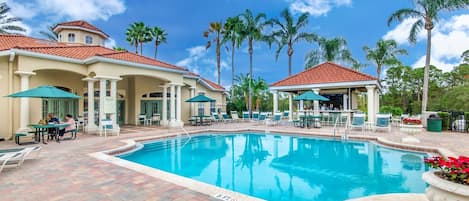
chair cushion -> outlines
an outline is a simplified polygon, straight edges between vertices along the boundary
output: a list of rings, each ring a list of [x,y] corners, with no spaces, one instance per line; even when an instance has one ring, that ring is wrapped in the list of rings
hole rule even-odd
[[[25,133],[16,133],[15,136],[21,137],[26,136],[28,135]]]

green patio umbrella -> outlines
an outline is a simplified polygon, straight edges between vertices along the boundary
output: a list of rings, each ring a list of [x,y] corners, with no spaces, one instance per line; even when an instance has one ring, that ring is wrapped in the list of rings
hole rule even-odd
[[[52,86],[48,86],[46,85],[44,86],[40,86],[36,88],[31,89],[15,93],[9,95],[6,97],[19,98],[35,98],[54,99],[77,99],[81,97],[77,95],[69,92],[65,91]]]
[[[190,103],[199,102],[197,103],[206,102],[215,102],[215,100],[210,98],[206,96],[201,94],[202,95],[198,95],[185,101],[186,102],[192,102]]]
[[[52,99],[77,99],[81,97],[77,95],[57,88],[52,86],[44,85],[45,86],[40,86],[35,88],[11,94],[5,97],[20,98],[33,98]],[[45,120],[45,115],[44,118]]]
[[[317,94],[311,91],[308,91],[294,98],[294,100],[299,101],[301,100],[306,101],[329,101],[329,99],[327,98]]]

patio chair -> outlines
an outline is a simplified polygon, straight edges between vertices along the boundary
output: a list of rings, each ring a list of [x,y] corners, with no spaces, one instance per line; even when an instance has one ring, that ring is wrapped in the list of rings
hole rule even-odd
[[[136,123],[142,125],[144,125],[144,127],[147,123],[147,119],[145,114],[140,114],[136,119]]]
[[[215,113],[212,113],[213,120],[212,118],[212,120],[216,123],[220,122],[221,120],[219,114]]]
[[[354,114],[352,120],[350,127],[351,129],[355,128],[359,128],[363,130],[361,131],[364,132],[365,126],[365,121],[366,115],[364,114]]]
[[[116,133],[117,136],[119,136],[120,132],[121,131],[113,127],[113,123],[112,120],[108,119],[104,119],[106,120],[101,120],[101,127],[99,129],[99,134],[101,137],[104,133],[104,137],[107,137],[108,132],[115,133]]]
[[[284,111],[283,114],[282,118],[285,119],[289,119],[289,114],[290,116],[289,111]]]
[[[322,113],[321,114],[321,124],[324,125],[330,125],[330,114],[328,112],[324,112]]]
[[[33,147],[18,148],[8,149],[4,149],[0,150],[0,172],[6,167],[17,167],[21,166],[26,158],[33,152],[38,152],[37,156],[38,155],[41,148],[40,146],[37,146]]]
[[[233,121],[239,122],[239,120],[240,120],[237,112],[235,111],[231,111],[231,117]]]
[[[257,121],[259,118],[259,112],[252,112],[252,120]]]
[[[151,121],[152,123],[151,124],[157,123],[156,124],[156,125],[160,125],[160,121],[161,119],[160,114],[153,114]]]
[[[249,112],[245,111],[243,111],[242,116],[243,120],[245,121],[249,121],[250,119],[250,117]]]
[[[271,119],[267,121],[266,122],[267,125],[278,125],[280,123],[282,115],[281,113],[275,113]]]
[[[229,114],[223,113],[222,113],[222,119],[224,123],[228,122],[232,122],[234,120],[227,115]]]
[[[390,121],[391,115],[389,114],[377,114],[376,117],[376,123],[373,129],[375,132],[378,129],[386,129],[389,133],[391,130],[391,126]]]
[[[265,122],[266,120],[267,115],[265,114],[260,114],[258,119],[258,123],[260,124]]]

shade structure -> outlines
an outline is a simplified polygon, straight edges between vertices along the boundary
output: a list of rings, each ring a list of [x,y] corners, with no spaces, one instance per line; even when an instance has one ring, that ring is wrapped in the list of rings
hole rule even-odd
[[[40,86],[36,88],[31,89],[15,93],[9,95],[6,97],[19,98],[35,98],[54,99],[77,99],[81,97],[77,95],[57,88],[52,86],[48,86],[46,85],[44,86]]]
[[[294,98],[294,100],[299,101],[301,100],[306,101],[329,101],[329,99],[325,97],[315,93],[312,91],[308,91]]]
[[[215,99],[212,99],[206,96],[201,94],[202,95],[198,95],[185,101],[186,102],[215,102]]]

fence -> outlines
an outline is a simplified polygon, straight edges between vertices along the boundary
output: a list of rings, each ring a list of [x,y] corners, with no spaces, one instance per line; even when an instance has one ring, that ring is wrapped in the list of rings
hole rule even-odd
[[[458,112],[452,111],[454,112],[449,112],[449,124],[447,127],[450,131],[457,132],[462,132],[466,133],[468,132],[469,124],[469,113],[465,112]]]

